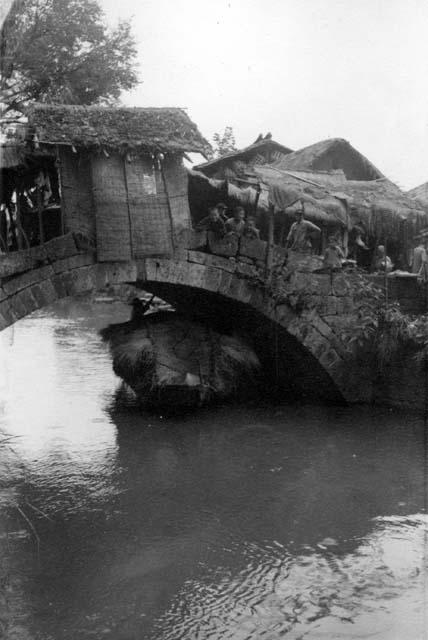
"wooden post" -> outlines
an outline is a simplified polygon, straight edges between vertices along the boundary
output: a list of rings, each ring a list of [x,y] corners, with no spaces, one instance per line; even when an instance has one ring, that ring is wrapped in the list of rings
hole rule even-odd
[[[56,155],[54,164],[56,172],[57,179],[58,185],[58,191],[60,206],[60,215],[61,219],[60,221],[61,231],[61,235],[65,235],[66,231],[65,230],[64,201],[63,203],[63,186],[62,182],[61,161],[58,144],[55,148],[55,155]]]
[[[261,187],[260,183],[258,183],[256,191],[256,196],[254,206],[254,216],[257,217],[257,211],[258,203],[260,196],[261,191]]]
[[[16,217],[17,237],[17,241],[19,251],[23,248],[23,240],[25,240],[26,248],[30,248],[29,247],[28,239],[24,233],[22,225],[21,212],[21,194],[23,186],[21,182],[21,185],[16,188]]]
[[[23,248],[22,241],[22,232],[20,204],[20,194],[18,189],[16,189],[16,226],[17,240],[18,250],[21,250]]]
[[[385,253],[384,256],[384,277],[385,297],[385,307],[387,307],[388,303],[388,282],[387,261],[387,236],[385,236],[385,240],[384,249]]]
[[[266,265],[265,276],[268,281],[270,278],[273,260],[274,234],[274,205],[270,203],[269,207],[268,232],[268,238],[266,258]]]
[[[37,209],[39,228],[39,243],[41,246],[44,242],[43,218],[43,216],[42,193],[40,187],[36,187],[37,191],[36,190],[37,196]]]
[[[131,259],[135,258],[133,235],[132,220],[130,206],[129,195],[128,180],[126,166],[126,161],[127,163],[126,157],[122,154],[122,162],[124,183],[126,196],[126,203],[128,215],[129,234],[130,242],[130,247]]]

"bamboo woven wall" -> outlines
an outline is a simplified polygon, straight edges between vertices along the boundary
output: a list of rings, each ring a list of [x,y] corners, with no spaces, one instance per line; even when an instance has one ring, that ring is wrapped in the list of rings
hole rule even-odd
[[[92,174],[95,209],[97,246],[97,256],[99,261],[129,261],[132,257],[130,222],[127,200],[127,194],[123,160],[121,156],[117,155],[108,158],[104,156],[93,156],[92,161]]]
[[[87,236],[90,240],[95,241],[95,223],[94,206],[92,190],[90,156],[84,152],[75,154],[71,149],[65,148],[61,148],[60,153],[61,197],[61,201],[64,219],[65,231],[70,232],[82,233]]]
[[[172,254],[178,233],[184,228],[190,228],[190,215],[187,190],[187,177],[179,155],[165,162],[164,169],[160,169],[149,155],[135,157],[129,161],[118,154],[110,157],[95,156],[92,161],[92,175],[95,210],[98,259],[102,261],[123,261],[151,256],[166,256]]]
[[[191,228],[191,219],[188,194],[188,181],[187,174],[181,160],[181,157],[175,156],[167,156],[162,166],[165,185],[168,196],[173,232],[174,245],[178,245],[178,237],[183,236],[182,231]]]
[[[124,160],[130,219],[131,223],[132,249],[133,257],[137,259],[149,256],[161,256],[170,255],[173,249],[172,238],[172,230],[170,212],[167,195],[160,171],[153,166],[153,162],[150,156],[140,156],[129,162]]]

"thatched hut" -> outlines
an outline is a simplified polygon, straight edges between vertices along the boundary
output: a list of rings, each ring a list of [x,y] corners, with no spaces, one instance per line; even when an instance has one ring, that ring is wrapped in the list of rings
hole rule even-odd
[[[382,173],[364,156],[352,146],[349,142],[344,139],[338,138],[324,140],[293,152],[284,157],[277,162],[278,168],[292,171],[296,170],[313,171],[323,171],[342,170],[348,180],[358,180],[367,181],[380,179],[384,177]]]
[[[271,206],[275,212],[275,242],[282,244],[294,219],[295,210],[304,203],[306,217],[322,228],[322,237],[318,249],[322,251],[331,232],[340,235],[345,249],[355,229],[361,231],[370,247],[387,243],[396,263],[405,268],[414,237],[420,230],[428,225],[428,215],[426,209],[382,175],[368,160],[343,140],[331,140],[285,155],[274,162],[248,165],[235,165],[233,170],[227,167],[222,174],[217,171],[215,179],[205,174],[204,165],[191,172],[189,177],[192,213],[195,217],[200,215],[198,208],[204,193],[213,201],[217,198],[225,201],[232,207],[238,203],[245,207],[246,211],[257,215],[259,225],[265,238],[267,233],[267,212]]]
[[[208,153],[209,145],[183,110],[176,108],[115,108],[92,106],[49,105],[35,104],[28,110],[25,140],[25,159],[13,167],[4,165],[4,180],[15,189],[29,189],[36,176],[49,183],[55,203],[60,209],[61,229],[81,234],[97,247],[97,256],[99,261],[121,261],[153,255],[169,255],[177,243],[182,230],[190,227],[186,172],[181,161],[186,152]],[[2,153],[2,162],[7,157]]]
[[[255,164],[271,163],[279,160],[291,153],[291,149],[279,143],[272,139],[271,134],[264,136],[260,135],[254,143],[242,149],[227,153],[220,157],[198,165],[193,168],[211,178],[221,178],[238,174],[243,167],[253,166]]]
[[[407,190],[407,195],[411,198],[417,200],[421,204],[428,210],[428,182],[425,183],[414,188],[408,191]]]

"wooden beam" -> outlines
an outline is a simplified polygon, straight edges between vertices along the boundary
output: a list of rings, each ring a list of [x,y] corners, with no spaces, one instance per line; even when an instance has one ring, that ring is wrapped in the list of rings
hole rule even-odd
[[[266,266],[265,270],[266,278],[267,282],[269,282],[271,273],[273,259],[274,239],[274,205],[270,203],[269,208],[268,216],[269,214],[268,223],[268,236],[266,258]]]
[[[42,190],[38,187],[36,188],[37,198],[37,209],[39,228],[39,243],[41,246],[44,242],[43,216]]]

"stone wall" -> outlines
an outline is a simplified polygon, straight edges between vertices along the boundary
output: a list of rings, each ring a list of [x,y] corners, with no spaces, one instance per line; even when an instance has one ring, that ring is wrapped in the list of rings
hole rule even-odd
[[[392,274],[387,277],[388,297],[390,301],[396,301],[400,303],[401,310],[405,313],[412,314],[417,314],[428,313],[428,283],[423,283],[411,274],[398,276]],[[381,288],[385,290],[385,277],[381,275],[374,275],[369,278]]]
[[[293,271],[285,275],[279,294],[275,283],[266,283],[265,278],[265,266],[258,265],[259,255],[254,251],[256,257],[240,256],[227,258],[202,252],[181,249],[173,260],[149,259],[145,260],[145,272],[140,285],[164,297],[177,307],[189,308],[197,304],[204,306],[204,296],[208,296],[206,306],[209,312],[211,307],[213,323],[222,308],[214,304],[214,298],[218,296],[242,305],[249,315],[250,308],[273,325],[279,325],[294,342],[304,349],[300,351],[303,361],[306,353],[309,357],[304,366],[322,367],[342,397],[349,401],[368,401],[373,396],[369,374],[363,376],[351,367],[347,342],[342,341],[343,328],[352,320],[353,306],[352,287],[343,273],[334,276]],[[245,330],[245,314],[239,314],[238,329]],[[224,314],[237,313],[238,307],[224,306]],[[191,295],[192,290],[198,292],[196,296]]]
[[[84,252],[80,250],[78,241],[72,233],[50,241],[42,246],[23,251],[0,256],[0,331],[21,318],[40,308],[46,306],[63,297],[77,295],[98,289],[104,288],[108,285],[135,281],[138,274],[134,263],[121,263],[97,264],[94,252]]]
[[[374,397],[375,404],[380,404],[421,412],[428,416],[428,371],[422,364],[418,363],[415,357],[415,352],[409,352],[405,353],[398,353],[379,373],[376,381]]]

